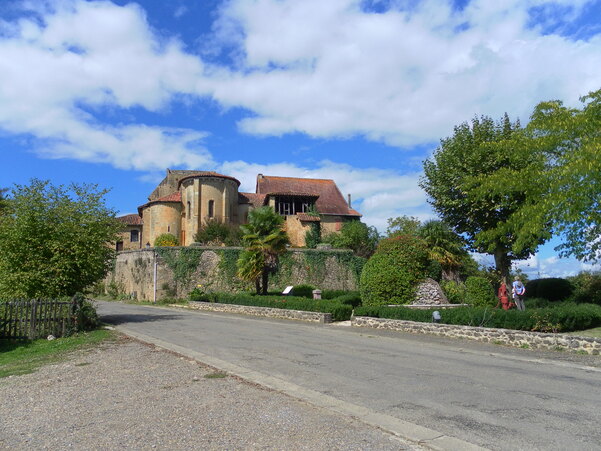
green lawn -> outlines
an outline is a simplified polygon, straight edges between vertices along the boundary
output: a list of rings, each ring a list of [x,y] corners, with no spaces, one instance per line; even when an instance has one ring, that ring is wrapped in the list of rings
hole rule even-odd
[[[108,330],[97,330],[89,332],[81,332],[74,336],[56,339],[51,341],[45,339],[15,342],[7,340],[0,340],[0,378],[12,375],[19,375],[33,372],[43,365],[60,361],[66,358],[73,351],[90,347],[107,340],[112,340],[116,339],[116,333]]]
[[[574,335],[590,337],[599,338],[601,338],[601,327],[596,328],[580,331],[571,332],[570,334]]]

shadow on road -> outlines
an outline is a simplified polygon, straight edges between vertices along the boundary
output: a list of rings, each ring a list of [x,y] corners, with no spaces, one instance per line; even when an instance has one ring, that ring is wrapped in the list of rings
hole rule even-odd
[[[161,315],[132,314],[131,314],[109,314],[105,315],[100,315],[100,319],[105,322],[110,324],[117,325],[128,323],[133,323],[152,322],[166,320],[173,320],[182,318],[184,316],[175,314]]]

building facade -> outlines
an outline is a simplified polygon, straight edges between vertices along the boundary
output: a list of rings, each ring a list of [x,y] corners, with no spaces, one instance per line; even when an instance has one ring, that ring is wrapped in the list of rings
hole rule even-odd
[[[339,231],[344,222],[357,220],[362,216],[350,206],[350,198],[346,201],[332,179],[311,179],[257,175],[256,193],[245,193],[238,190],[240,182],[233,177],[212,172],[167,169],[166,176],[150,195],[147,202],[138,208],[138,215],[128,215],[118,218],[127,225],[127,230],[122,233],[122,240],[117,243],[117,250],[128,250],[151,246],[159,235],[169,233],[177,237],[183,246],[193,244],[196,233],[209,221],[216,221],[237,226],[246,223],[250,210],[267,204],[285,218],[285,226],[292,246],[301,247],[305,246],[305,235],[313,223],[319,222],[323,234]]]

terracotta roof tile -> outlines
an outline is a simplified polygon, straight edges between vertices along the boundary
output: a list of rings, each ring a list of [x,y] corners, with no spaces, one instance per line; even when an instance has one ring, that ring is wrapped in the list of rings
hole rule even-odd
[[[349,216],[362,216],[357,211],[349,207],[346,201],[333,180],[329,179],[311,179],[287,177],[267,176],[260,175],[257,179],[257,193],[261,194],[278,193],[305,193],[309,195],[319,196],[316,202],[316,208],[320,214],[340,215]]]
[[[152,201],[153,202],[181,202],[181,192],[177,191]]]
[[[320,222],[321,220],[322,219],[318,216],[311,215],[304,213],[298,213],[297,216],[300,221],[311,222]]]
[[[252,204],[256,208],[265,205],[266,195],[262,194],[251,193],[247,193],[239,192],[239,203],[243,203]]]
[[[215,177],[224,178],[232,180],[236,182],[239,187],[240,185],[240,181],[233,177],[221,174],[211,171],[195,171],[195,172],[180,179],[178,185],[179,187],[183,181],[191,178],[200,177]]]
[[[130,214],[115,218],[119,221],[128,225],[142,225],[143,223],[142,219],[139,214]]]

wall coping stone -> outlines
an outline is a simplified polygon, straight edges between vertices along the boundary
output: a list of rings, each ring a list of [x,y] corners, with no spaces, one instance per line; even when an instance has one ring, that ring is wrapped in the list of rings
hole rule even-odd
[[[244,314],[248,315],[265,317],[283,319],[297,320],[302,321],[322,323],[332,323],[332,313],[313,312],[265,307],[237,305],[235,304],[226,304],[206,302],[198,302],[192,301],[187,305],[175,304],[171,304],[172,307],[209,311]]]
[[[573,352],[584,352],[595,355],[601,354],[601,338],[584,337],[562,333],[546,333],[516,330],[488,328],[460,325],[453,325],[437,323],[426,323],[392,319],[353,316],[350,323],[354,327],[366,327],[416,333],[430,334],[455,338],[462,338],[485,342],[537,349],[566,350]]]

